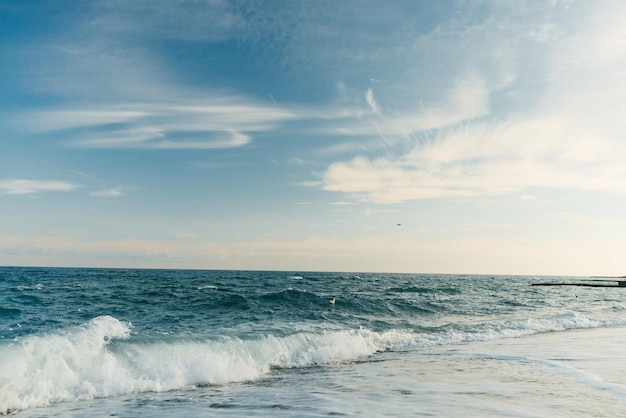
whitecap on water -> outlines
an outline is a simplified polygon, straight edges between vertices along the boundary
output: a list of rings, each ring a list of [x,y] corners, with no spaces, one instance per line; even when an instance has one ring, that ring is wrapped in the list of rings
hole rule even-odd
[[[196,288],[199,290],[217,290],[218,288],[217,286],[213,285],[203,285]]]

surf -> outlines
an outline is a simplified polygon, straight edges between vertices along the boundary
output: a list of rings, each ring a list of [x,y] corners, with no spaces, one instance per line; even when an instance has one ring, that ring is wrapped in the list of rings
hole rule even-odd
[[[269,334],[252,339],[220,336],[213,339],[155,338],[131,338],[132,325],[110,316],[99,316],[80,326],[45,334],[25,337],[0,345],[0,413],[4,414],[33,407],[44,406],[60,402],[71,402],[133,393],[169,391],[189,387],[220,385],[237,382],[253,381],[278,369],[328,365],[355,360],[390,348],[408,336],[400,337],[394,332],[380,334],[365,330],[337,331],[318,333],[302,332],[280,337]]]

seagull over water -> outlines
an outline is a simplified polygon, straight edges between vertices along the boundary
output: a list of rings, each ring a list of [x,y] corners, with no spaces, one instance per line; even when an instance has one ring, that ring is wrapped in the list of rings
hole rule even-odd
[[[334,299],[336,298],[333,298],[329,300],[329,302],[331,305],[335,305],[336,300]]]

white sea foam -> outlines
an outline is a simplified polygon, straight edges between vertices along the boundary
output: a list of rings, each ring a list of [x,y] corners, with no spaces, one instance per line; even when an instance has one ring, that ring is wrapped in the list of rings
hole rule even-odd
[[[626,325],[625,321],[596,321],[577,313],[572,313],[546,318],[530,318],[523,320],[502,321],[490,322],[474,326],[459,326],[436,333],[419,333],[410,345],[421,347],[427,347],[443,345],[458,344],[493,340],[505,338],[515,338],[542,333],[548,333],[579,329]]]
[[[198,287],[198,290],[207,290],[205,289],[212,290],[217,290],[218,288],[217,286],[213,285],[203,285]]]
[[[272,369],[305,367],[313,365],[329,365],[354,361],[381,351],[402,350],[523,336],[531,334],[611,325],[588,319],[581,315],[573,314],[553,318],[485,324],[473,327],[458,328],[429,333],[394,330],[380,333],[364,329],[317,332],[300,332],[286,336],[267,335],[245,340],[233,337],[206,340],[138,341],[130,339],[131,325],[109,316],[98,317],[81,326],[54,333],[27,337],[0,345],[0,414],[58,402],[83,400],[132,393],[165,391],[202,385],[216,385],[253,380],[268,374]]]
[[[27,337],[20,341],[0,345],[0,413],[23,409],[33,406],[40,406],[59,401],[69,401],[107,395],[102,389],[102,382],[116,379],[109,373],[115,369],[116,358],[104,348],[112,338],[127,338],[130,333],[130,324],[125,324],[110,316],[103,316],[95,318],[83,326],[54,334]],[[101,389],[94,388],[94,382],[100,382]]]
[[[31,286],[24,286],[22,285],[16,286],[16,289],[20,291],[29,290],[40,290],[44,289],[44,285],[39,283],[40,284],[38,284]]]
[[[214,385],[253,380],[269,373],[272,368],[288,368],[351,361],[406,342],[412,337],[407,333],[390,332],[381,334],[365,330],[320,333],[300,333],[285,337],[267,336],[252,340],[233,338],[200,341],[142,342],[128,340],[131,326],[109,316],[96,317],[83,326],[52,334],[32,336],[0,346],[0,414],[58,402],[82,400],[149,391],[158,392],[199,385]]]

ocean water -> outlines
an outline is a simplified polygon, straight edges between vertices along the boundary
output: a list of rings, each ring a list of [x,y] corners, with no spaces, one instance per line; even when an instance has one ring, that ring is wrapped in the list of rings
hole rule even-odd
[[[162,270],[30,268],[0,267],[0,413],[25,417],[128,417],[369,416],[503,416],[520,417],[625,416],[626,406],[626,288],[536,287],[533,282],[577,279],[510,276]]]

